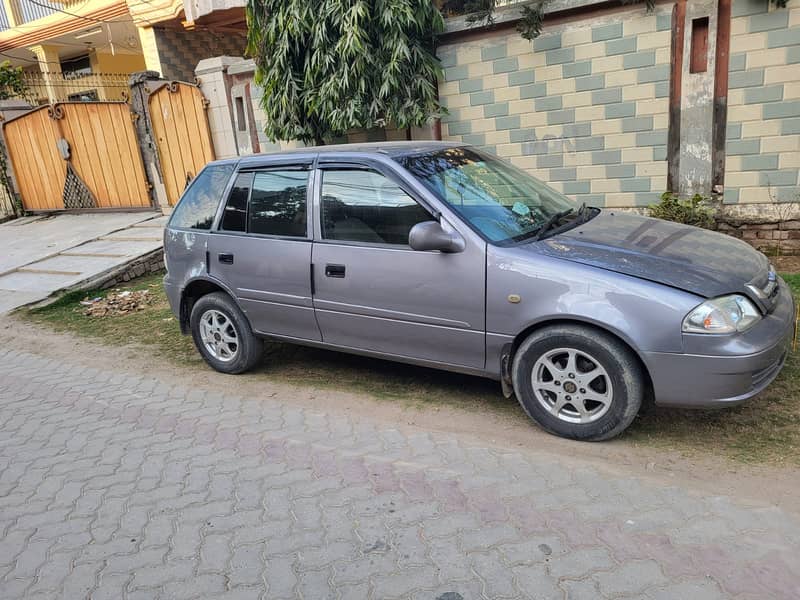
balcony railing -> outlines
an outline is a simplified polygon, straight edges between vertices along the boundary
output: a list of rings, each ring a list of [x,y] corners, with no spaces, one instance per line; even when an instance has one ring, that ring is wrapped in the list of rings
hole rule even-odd
[[[44,73],[27,71],[22,74],[26,90],[21,98],[33,104],[38,104],[67,101],[79,101],[86,102],[125,99],[129,91],[128,80],[129,74],[87,73]]]
[[[0,3],[0,32],[10,30],[10,23],[6,11],[4,3]]]
[[[63,4],[56,2],[52,2],[48,0],[18,0],[20,11],[23,23],[28,23],[46,17],[63,9]]]

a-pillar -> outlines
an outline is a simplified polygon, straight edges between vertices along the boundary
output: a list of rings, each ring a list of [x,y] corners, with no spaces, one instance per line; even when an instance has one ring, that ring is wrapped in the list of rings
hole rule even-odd
[[[37,58],[39,68],[43,76],[44,84],[44,91],[48,97],[50,104],[60,100],[58,92],[57,82],[57,78],[61,73],[60,61],[58,51],[58,47],[46,45],[37,45],[29,48]]]

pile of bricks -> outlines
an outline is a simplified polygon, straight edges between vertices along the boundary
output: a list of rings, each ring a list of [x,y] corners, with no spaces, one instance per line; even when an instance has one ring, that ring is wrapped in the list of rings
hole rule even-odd
[[[800,254],[800,219],[794,219],[782,221],[775,220],[766,222],[762,220],[757,222],[740,220],[727,219],[719,222],[717,226],[719,231],[733,236],[745,241],[757,249],[768,254],[777,254],[775,253],[794,255]]]

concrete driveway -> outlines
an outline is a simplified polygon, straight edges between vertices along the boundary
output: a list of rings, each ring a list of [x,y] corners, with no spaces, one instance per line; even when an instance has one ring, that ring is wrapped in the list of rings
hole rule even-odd
[[[575,459],[566,443],[559,452],[492,441],[384,420],[364,412],[298,407],[301,389],[282,389],[266,382],[257,396],[230,394],[230,385],[204,383],[201,374],[178,370],[168,376],[130,369],[118,348],[108,349],[118,367],[86,361],[73,342],[74,357],[66,358],[45,346],[35,353],[17,350],[0,332],[0,599],[192,599],[505,600],[797,600],[800,596],[800,519],[792,513],[694,489],[663,476],[633,477],[627,464],[604,465]]]
[[[0,314],[45,298],[58,291],[78,286],[83,282],[94,280],[105,272],[112,271],[162,246],[162,228],[167,218],[156,212],[121,212],[117,213],[69,214],[27,217],[0,224]]]

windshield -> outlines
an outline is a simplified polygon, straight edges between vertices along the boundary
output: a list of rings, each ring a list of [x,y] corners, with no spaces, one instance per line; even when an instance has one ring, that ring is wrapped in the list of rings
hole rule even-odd
[[[455,147],[431,153],[403,156],[396,160],[419,179],[440,199],[448,204],[490,241],[498,243],[520,241],[534,236],[553,219],[575,207],[570,199],[519,169],[493,156],[473,148]]]

